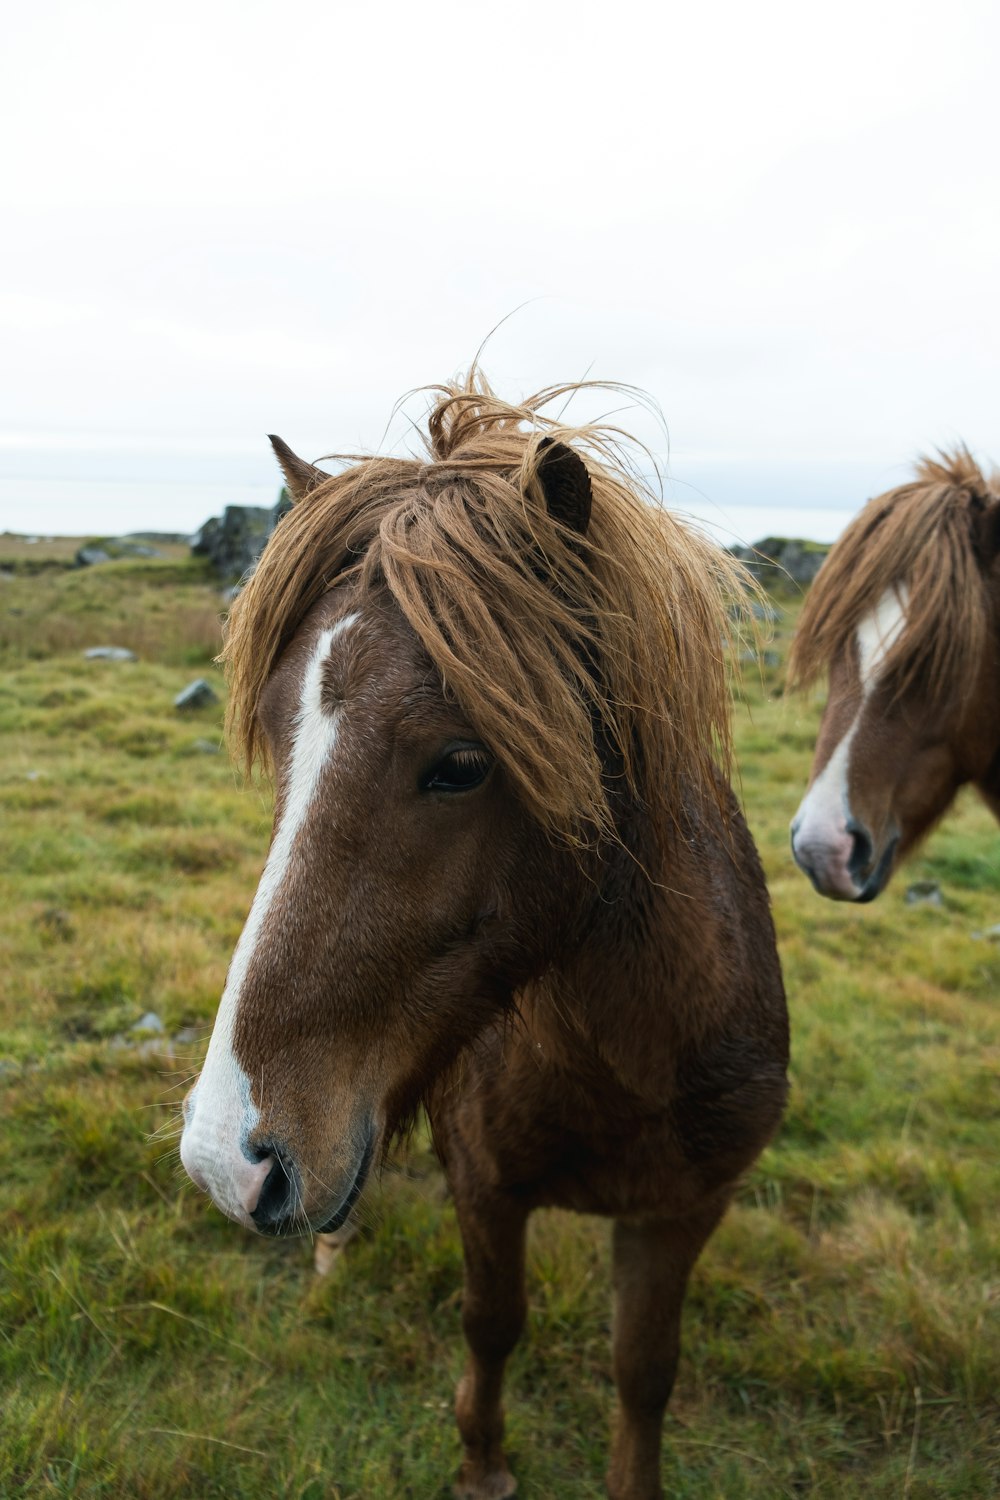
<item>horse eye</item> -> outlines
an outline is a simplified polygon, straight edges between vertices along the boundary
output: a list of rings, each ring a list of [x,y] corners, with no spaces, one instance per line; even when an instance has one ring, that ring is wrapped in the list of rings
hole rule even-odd
[[[458,746],[448,751],[434,767],[426,774],[421,783],[423,791],[460,792],[470,790],[480,785],[486,778],[493,764],[493,757],[480,745]]]

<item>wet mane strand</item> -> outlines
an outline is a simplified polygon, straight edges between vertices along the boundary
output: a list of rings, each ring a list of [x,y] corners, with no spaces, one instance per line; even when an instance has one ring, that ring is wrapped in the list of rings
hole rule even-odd
[[[990,618],[986,586],[977,561],[973,539],[974,514],[1000,502],[999,478],[986,479],[966,448],[960,448],[918,461],[915,481],[873,498],[848,526],[822,566],[806,598],[789,657],[788,676],[792,688],[805,688],[819,678],[888,589],[905,585],[908,590],[905,628],[885,659],[885,676],[900,697],[919,682],[931,703],[940,707],[961,697],[972,677],[967,666],[979,659],[989,640]]]
[[[352,578],[361,592],[388,590],[472,725],[495,753],[520,797],[549,832],[576,845],[611,829],[612,819],[594,724],[620,760],[623,780],[663,833],[676,815],[682,790],[722,798],[717,767],[729,768],[730,700],[722,638],[735,632],[730,612],[747,597],[747,577],[726,553],[663,509],[627,462],[624,433],[602,425],[570,426],[543,416],[542,408],[577,387],[553,387],[515,407],[502,402],[475,373],[461,386],[435,387],[426,440],[429,459],[360,458],[307,495],[278,526],[247,586],[233,605],[224,653],[231,689],[226,727],[249,765],[264,755],[256,711],[268,676],[312,604],[336,582]],[[584,542],[548,514],[538,476],[539,444],[546,435],[572,445],[587,463],[593,490],[592,516]]]

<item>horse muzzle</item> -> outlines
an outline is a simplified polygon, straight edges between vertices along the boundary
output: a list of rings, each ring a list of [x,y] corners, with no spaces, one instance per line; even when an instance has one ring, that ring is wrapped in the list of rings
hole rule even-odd
[[[830,899],[863,903],[873,901],[884,888],[891,874],[899,841],[898,831],[892,830],[880,850],[876,850],[871,834],[858,820],[851,817],[837,827],[819,827],[799,816],[791,825],[791,848],[796,864],[808,876],[818,893]]]
[[[261,1165],[268,1165],[268,1172],[261,1185],[256,1203],[249,1213],[255,1227],[260,1233],[275,1236],[311,1231],[325,1233],[339,1229],[345,1223],[359,1198],[369,1174],[374,1155],[377,1132],[370,1120],[365,1131],[365,1139],[355,1166],[342,1174],[341,1189],[332,1193],[321,1207],[312,1203],[306,1213],[301,1171],[294,1158],[276,1146],[261,1147],[266,1153]]]
[[[364,1186],[374,1158],[379,1132],[371,1115],[349,1131],[349,1139],[335,1152],[336,1167],[324,1162],[321,1175],[282,1140],[257,1138],[253,1120],[244,1118],[239,1128],[220,1124],[209,1107],[199,1110],[196,1089],[184,1101],[185,1120],[180,1151],[182,1164],[196,1186],[208,1193],[221,1211],[240,1225],[271,1236],[335,1230],[347,1220]]]

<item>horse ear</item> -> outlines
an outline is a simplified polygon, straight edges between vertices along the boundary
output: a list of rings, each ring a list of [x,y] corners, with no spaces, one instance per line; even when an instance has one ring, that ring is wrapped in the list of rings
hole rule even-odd
[[[978,557],[988,571],[1000,556],[1000,499],[975,511],[972,518],[973,532],[973,546]]]
[[[330,475],[299,458],[281,438],[275,435],[269,435],[269,439],[282,471],[290,494],[294,502],[300,502],[313,490],[330,478]]]
[[[539,444],[539,455],[536,472],[549,514],[564,525],[582,535],[586,533],[590,521],[592,505],[592,487],[589,473],[583,460],[567,445],[546,436]]]

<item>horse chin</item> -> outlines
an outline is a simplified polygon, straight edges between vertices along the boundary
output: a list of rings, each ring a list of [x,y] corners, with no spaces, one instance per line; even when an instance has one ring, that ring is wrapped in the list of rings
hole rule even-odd
[[[888,883],[894,868],[900,841],[899,835],[894,835],[886,845],[875,867],[867,878],[858,895],[855,899],[861,904],[869,903],[882,893]]]
[[[339,1229],[346,1223],[358,1200],[367,1180],[374,1159],[378,1132],[373,1123],[369,1125],[368,1137],[355,1178],[345,1198],[333,1214],[324,1222],[315,1228],[317,1233],[331,1233]]]

